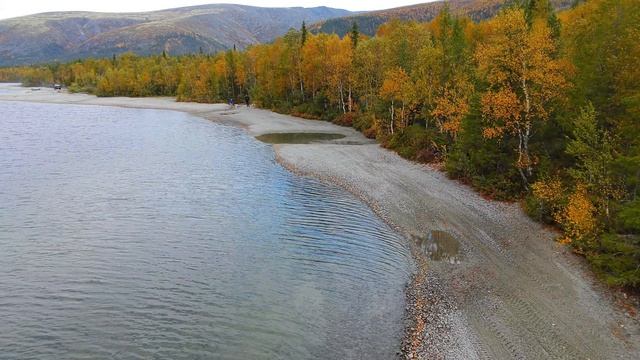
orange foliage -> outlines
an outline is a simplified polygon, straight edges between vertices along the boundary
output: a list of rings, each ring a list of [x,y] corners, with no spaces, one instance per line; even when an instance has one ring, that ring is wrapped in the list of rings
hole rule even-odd
[[[445,87],[442,95],[435,100],[436,105],[434,109],[430,114],[440,121],[437,122],[441,125],[441,131],[450,133],[453,137],[455,139],[457,133],[459,132],[462,120],[470,110],[468,95],[472,92],[471,84],[465,83],[459,83],[459,85],[469,85],[465,86]]]
[[[587,193],[586,187],[582,184],[578,184],[574,193],[569,196],[568,203],[564,209],[555,215],[555,219],[563,228],[565,236],[561,240],[562,243],[568,243],[577,242],[580,249],[580,243],[585,244],[593,239],[596,234],[597,226],[597,221],[595,217],[596,210]]]

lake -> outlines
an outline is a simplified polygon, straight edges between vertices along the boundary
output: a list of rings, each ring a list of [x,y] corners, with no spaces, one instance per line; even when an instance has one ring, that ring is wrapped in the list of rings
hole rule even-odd
[[[276,163],[273,148],[247,135],[241,130],[177,112],[92,106],[0,102],[0,359],[150,359],[292,359],[315,358],[338,359],[390,359],[398,352],[404,327],[404,288],[413,267],[406,241],[375,216],[366,205],[342,189],[291,174]]]

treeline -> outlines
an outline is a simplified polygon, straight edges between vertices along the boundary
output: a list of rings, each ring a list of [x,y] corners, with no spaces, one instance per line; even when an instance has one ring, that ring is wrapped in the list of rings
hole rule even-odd
[[[366,38],[354,27],[349,35],[311,34],[305,29],[293,30],[270,44],[258,45],[241,52],[232,50],[214,55],[200,54],[178,57],[163,55],[148,57],[126,55],[110,59],[84,60],[62,65],[0,69],[0,81],[20,81],[29,86],[56,81],[66,84],[71,91],[85,91],[101,96],[177,96],[179,101],[215,102],[240,99],[247,93],[259,106],[304,117],[329,120],[345,126],[352,126],[403,156],[416,161],[441,163],[451,177],[464,181],[489,196],[500,199],[521,199],[527,212],[537,220],[558,226],[564,233],[562,241],[571,245],[588,259],[609,284],[639,289],[640,285],[640,71],[640,8],[635,0],[588,0],[556,15],[547,0],[529,0],[502,10],[495,18],[478,23],[453,15],[446,7],[431,23],[391,22],[380,27],[375,37]]]
[[[242,88],[234,80],[237,75],[232,71],[227,71],[228,61],[227,54],[172,57],[165,54],[159,56],[141,57],[129,53],[110,59],[87,59],[65,64],[54,64],[30,67],[0,68],[0,82],[21,82],[25,86],[48,86],[55,82],[66,85],[71,92],[85,92],[105,97],[114,96],[144,97],[149,96],[178,96],[180,101],[215,102],[232,97],[237,97]],[[238,56],[238,52],[228,52],[231,58]]]

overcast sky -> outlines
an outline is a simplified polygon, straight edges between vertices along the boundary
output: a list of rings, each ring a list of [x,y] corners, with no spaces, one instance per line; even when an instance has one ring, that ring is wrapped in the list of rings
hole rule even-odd
[[[434,0],[413,1],[409,0],[316,0],[273,0],[269,1],[249,0],[210,1],[202,0],[86,0],[0,0],[0,19],[8,18],[43,12],[56,11],[89,11],[112,12],[130,12],[155,10],[185,6],[215,3],[233,3],[257,6],[272,7],[282,7],[301,6],[305,7],[326,6],[356,11],[383,9],[407,5],[429,2]]]

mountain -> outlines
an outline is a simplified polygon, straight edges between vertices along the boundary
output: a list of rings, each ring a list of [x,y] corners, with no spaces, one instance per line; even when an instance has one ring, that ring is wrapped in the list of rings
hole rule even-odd
[[[53,12],[0,20],[0,66],[70,60],[85,57],[106,57],[130,51],[143,55],[160,53],[164,50],[173,55],[203,51],[209,53],[234,47],[243,48],[251,44],[268,42],[288,31],[291,27],[299,28],[303,21],[310,23],[351,14],[349,11],[324,7],[306,8],[267,8],[225,4],[213,4],[139,13]]]
[[[352,27],[354,22],[357,23],[361,32],[370,36],[375,34],[379,26],[393,19],[410,20],[421,22],[426,22],[431,20],[436,17],[444,5],[448,3],[452,12],[461,15],[465,15],[476,21],[483,20],[494,16],[506,4],[512,3],[515,0],[450,0],[448,1],[439,1],[409,6],[371,12],[324,20],[310,26],[310,30],[316,33],[321,32],[332,33],[336,33],[342,36],[349,32]],[[551,2],[556,9],[564,9],[569,7],[576,0],[551,0]]]

